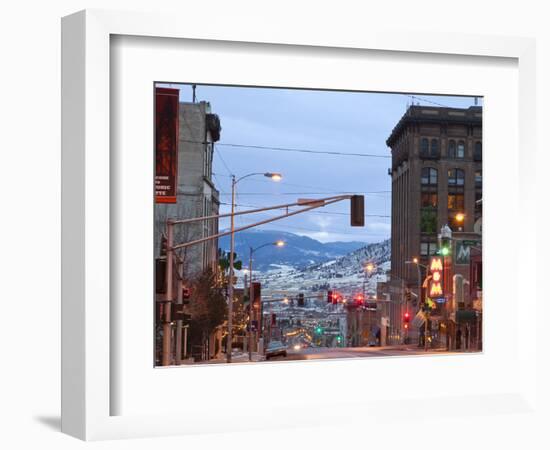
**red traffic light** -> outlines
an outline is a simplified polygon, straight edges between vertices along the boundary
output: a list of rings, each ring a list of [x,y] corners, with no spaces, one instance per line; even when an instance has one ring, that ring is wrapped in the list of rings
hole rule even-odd
[[[405,312],[404,314],[404,318],[403,319],[406,325],[405,326],[407,329],[408,325],[408,324],[410,320],[410,316],[409,312]]]

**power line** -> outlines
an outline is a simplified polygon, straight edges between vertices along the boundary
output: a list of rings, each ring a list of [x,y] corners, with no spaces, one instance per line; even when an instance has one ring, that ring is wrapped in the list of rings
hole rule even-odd
[[[448,107],[450,106],[446,105],[433,101],[420,97],[414,95],[406,94],[402,94],[414,100],[414,99],[428,103],[443,107]]]
[[[293,192],[271,193],[262,193],[258,192],[242,193],[242,192],[238,195],[243,195],[254,196],[259,195],[270,196],[293,195],[324,195],[328,192]],[[382,195],[387,194],[392,192],[390,191],[372,191],[368,192],[354,191],[335,191],[329,193],[333,194],[344,195],[360,194],[369,195]],[[220,194],[223,195],[231,195],[229,194]]]
[[[309,149],[299,148],[285,147],[269,146],[228,143],[222,143],[218,142],[215,146],[221,146],[246,149],[257,149],[277,151],[288,152],[308,153],[313,154],[323,154],[341,156],[371,157],[374,158],[391,158],[391,155],[380,155],[374,154],[358,153],[335,151],[329,151]],[[188,140],[180,140],[180,142],[199,144],[205,145],[208,142]]]
[[[219,151],[218,152],[214,152],[214,154],[216,154],[222,162],[226,169],[229,177],[232,177],[233,172],[230,170],[227,164]]]
[[[321,214],[338,215],[349,216],[349,213],[338,212],[334,211],[309,211],[310,214]],[[262,207],[258,205],[242,204],[241,204],[240,203],[235,205],[235,206],[251,208],[259,208]],[[389,218],[390,216],[389,215],[375,214],[365,214],[366,217],[370,217]],[[220,202],[221,205],[225,205],[229,206],[232,204],[225,202]],[[284,210],[287,208],[282,207],[278,209]]]

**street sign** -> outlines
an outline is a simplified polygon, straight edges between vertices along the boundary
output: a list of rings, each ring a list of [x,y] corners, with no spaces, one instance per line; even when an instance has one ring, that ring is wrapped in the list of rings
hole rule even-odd
[[[422,311],[418,311],[413,320],[412,321],[412,326],[416,328],[420,328],[425,323],[426,319],[425,315]]]

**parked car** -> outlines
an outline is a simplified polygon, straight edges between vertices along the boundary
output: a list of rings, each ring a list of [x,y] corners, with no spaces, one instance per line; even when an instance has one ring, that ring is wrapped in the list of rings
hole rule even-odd
[[[282,356],[286,357],[287,355],[287,347],[280,341],[271,341],[267,346],[265,353],[266,359],[266,360],[272,357],[277,356]]]

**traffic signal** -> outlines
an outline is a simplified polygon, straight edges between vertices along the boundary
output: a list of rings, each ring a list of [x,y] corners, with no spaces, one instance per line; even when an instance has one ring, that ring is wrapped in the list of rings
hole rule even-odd
[[[298,305],[299,307],[303,307],[305,306],[304,295],[303,293],[299,293],[298,296]]]
[[[333,299],[333,291],[329,290],[327,292],[327,303],[332,303]]]
[[[351,226],[358,226],[363,227],[365,223],[364,195],[352,195],[350,201],[350,212]]]
[[[322,330],[321,326],[317,326],[315,331],[316,331],[317,334],[321,334],[323,330]]]
[[[354,298],[356,304],[359,305],[363,305],[364,301],[364,297],[363,294],[356,294]]]
[[[273,313],[271,315],[271,324],[272,326],[276,326],[276,315],[277,314]]]
[[[405,293],[405,298],[406,302],[410,302],[411,300],[411,292],[408,288]]]
[[[184,305],[189,304],[189,300],[191,296],[191,292],[190,288],[188,288],[184,286],[183,288],[182,286],[182,296],[183,302],[182,302]]]
[[[255,308],[259,308],[261,303],[261,283],[259,282],[252,282],[252,300],[251,305]]]
[[[166,294],[166,258],[156,258],[155,263],[155,292],[158,294]]]
[[[167,244],[167,237],[164,235],[162,235],[161,238],[160,252],[160,256],[166,256]]]
[[[410,314],[409,312],[405,312],[403,319],[404,324],[404,328],[407,329],[409,328],[410,318]]]
[[[340,296],[339,295],[337,292],[334,292],[332,295],[332,304],[337,304]]]

